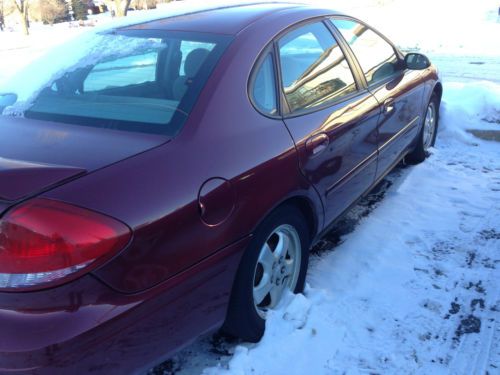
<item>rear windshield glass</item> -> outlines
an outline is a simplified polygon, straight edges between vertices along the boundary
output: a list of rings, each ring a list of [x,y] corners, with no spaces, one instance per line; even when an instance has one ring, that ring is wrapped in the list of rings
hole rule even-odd
[[[127,30],[100,35],[99,47],[72,68],[66,71],[40,91],[23,115],[29,118],[103,128],[140,132],[173,135],[179,131],[192,109],[201,91],[218,61],[231,40],[229,36],[195,33],[141,30]]]

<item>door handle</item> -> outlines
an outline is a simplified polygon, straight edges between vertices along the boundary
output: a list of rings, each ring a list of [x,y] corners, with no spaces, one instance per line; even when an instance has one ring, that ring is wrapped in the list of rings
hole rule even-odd
[[[316,156],[326,150],[329,144],[329,138],[327,134],[325,133],[319,133],[309,138],[306,142],[306,150],[314,156]]]
[[[384,114],[389,114],[393,112],[395,108],[394,103],[394,99],[390,98],[392,99],[388,99],[384,102],[383,109]]]

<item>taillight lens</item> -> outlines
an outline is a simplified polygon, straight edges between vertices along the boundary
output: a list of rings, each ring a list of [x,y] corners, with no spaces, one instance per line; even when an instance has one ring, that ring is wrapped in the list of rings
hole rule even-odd
[[[0,288],[23,288],[48,285],[67,278],[71,275],[76,276],[91,266],[97,266],[114,255],[129,242],[131,235],[129,228],[123,223],[102,214],[58,201],[46,199],[34,199],[15,208],[7,213],[0,221]]]

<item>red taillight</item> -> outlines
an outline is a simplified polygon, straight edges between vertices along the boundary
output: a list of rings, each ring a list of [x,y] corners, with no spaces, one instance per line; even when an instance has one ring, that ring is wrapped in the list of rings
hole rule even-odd
[[[0,288],[14,288],[36,286],[42,284],[51,283],[82,270],[99,260],[103,261],[108,259],[127,244],[131,235],[129,228],[124,224],[109,217],[92,211],[57,201],[46,199],[35,199],[17,207],[6,214],[0,221]]]

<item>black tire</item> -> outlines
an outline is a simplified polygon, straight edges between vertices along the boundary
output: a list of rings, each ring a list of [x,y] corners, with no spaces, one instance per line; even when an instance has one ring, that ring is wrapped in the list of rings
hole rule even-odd
[[[438,129],[439,121],[439,101],[436,95],[437,94],[433,94],[430,99],[428,104],[426,108],[426,112],[422,121],[421,131],[420,131],[418,136],[417,143],[414,150],[405,157],[405,163],[413,165],[418,164],[422,162],[427,158],[429,154],[424,144],[424,130],[427,113],[431,105],[434,105],[435,111],[435,129],[430,143],[430,147],[434,146],[436,139]]]
[[[258,312],[254,302],[253,292],[254,280],[259,255],[262,248],[277,228],[284,225],[288,225],[294,228],[300,240],[301,258],[300,269],[294,293],[301,293],[304,287],[308,263],[310,240],[309,228],[304,217],[298,208],[286,205],[275,210],[259,225],[249,246],[242,257],[232,289],[226,320],[222,328],[222,333],[251,342],[259,342],[265,330],[265,320]]]

